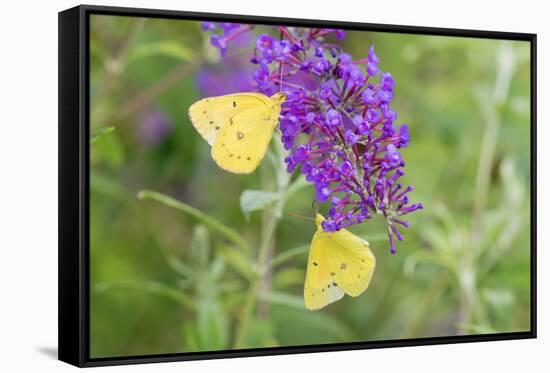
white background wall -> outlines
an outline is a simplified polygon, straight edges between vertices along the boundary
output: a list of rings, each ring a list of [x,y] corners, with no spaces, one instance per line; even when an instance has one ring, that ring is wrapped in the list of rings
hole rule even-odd
[[[0,14],[0,308],[0,372],[28,372],[70,371],[75,369],[54,359],[57,347],[57,12],[78,4],[74,1],[39,1],[9,0],[3,2]],[[382,23],[512,31],[538,33],[538,104],[538,157],[539,223],[538,258],[539,339],[533,340],[481,343],[252,358],[134,366],[107,368],[111,371],[139,372],[154,371],[216,372],[238,370],[244,372],[283,372],[287,371],[354,372],[492,372],[548,371],[550,364],[548,280],[550,272],[543,265],[549,261],[546,211],[550,209],[548,196],[550,152],[544,148],[549,139],[548,119],[550,50],[548,12],[544,7],[545,1],[491,1],[391,0],[377,1],[359,0],[309,1],[304,0],[250,1],[240,0],[158,1],[129,0],[109,1],[89,0],[96,4],[242,14]]]

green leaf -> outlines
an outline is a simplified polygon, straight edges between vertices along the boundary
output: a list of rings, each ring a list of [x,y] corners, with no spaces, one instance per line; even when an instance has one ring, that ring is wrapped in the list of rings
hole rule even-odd
[[[349,342],[357,339],[352,329],[344,323],[330,311],[332,307],[330,306],[324,309],[317,311],[310,311],[306,309],[301,298],[301,309],[298,309],[298,301],[296,297],[288,298],[284,297],[289,301],[277,302],[272,302],[272,321],[274,324],[275,336],[279,342],[283,345],[291,344],[296,345],[314,344],[321,340],[325,343]]]
[[[182,331],[186,346],[188,351],[201,351],[197,328],[192,324],[182,323]]]
[[[279,346],[273,334],[273,327],[269,321],[255,318],[251,319],[244,333],[242,347],[245,348],[254,348],[259,346],[268,347],[274,347]]]
[[[95,193],[100,193],[111,198],[122,201],[127,201],[130,196],[126,191],[123,186],[108,176],[92,170],[90,170],[90,189]]]
[[[94,138],[96,138],[93,149],[94,154],[102,160],[108,163],[112,168],[117,168],[123,164],[124,158],[124,147],[122,142],[116,132],[112,131],[106,132],[111,134],[108,136],[103,136],[106,134],[99,135]],[[101,137],[101,141],[97,141],[100,139]]]
[[[253,279],[255,276],[252,266],[251,266],[249,258],[246,256],[239,250],[229,246],[221,246],[218,252],[233,269],[238,273],[245,278],[249,280]]]
[[[131,53],[128,55],[127,62],[129,64],[137,61],[143,58],[162,56],[170,57],[185,61],[191,61],[194,56],[193,50],[185,46],[182,42],[175,40],[161,40],[161,41],[138,45],[131,49]]]
[[[213,285],[211,286],[217,286],[220,281],[225,271],[225,261],[220,257],[216,257],[212,262],[210,265],[209,270],[209,274],[210,280]]]
[[[218,350],[227,348],[229,341],[229,328],[227,318],[225,313],[220,306],[219,303],[211,299],[206,298],[199,303],[197,313],[197,327],[199,343],[201,350]]]
[[[133,279],[129,280],[123,280],[101,283],[94,286],[93,291],[100,293],[114,289],[127,289],[146,292],[156,295],[161,296],[183,305],[190,309],[194,309],[194,303],[192,299],[185,294],[179,289],[167,285],[159,282],[143,280],[136,280]]]
[[[304,302],[303,298],[281,292],[275,292],[271,291],[273,292],[268,292],[260,293],[259,298],[270,303],[275,304],[282,305],[294,308],[300,310],[305,310]]]
[[[92,145],[96,143],[96,142],[104,136],[114,131],[115,129],[115,127],[106,127],[104,128],[97,129],[91,136],[90,141],[91,146]]]
[[[431,265],[438,267],[444,268],[454,273],[456,265],[454,259],[444,255],[439,255],[439,252],[430,251],[423,249],[418,249],[413,252],[406,257],[403,270],[406,276],[414,277],[414,273],[417,265],[421,263]]]
[[[221,234],[234,243],[248,252],[250,252],[250,249],[247,243],[237,231],[223,224],[223,223],[207,214],[189,205],[161,193],[150,190],[142,190],[136,195],[140,199],[151,199],[183,212],[197,219],[210,228]]]
[[[487,288],[482,290],[482,296],[484,299],[486,301],[496,308],[510,308],[513,304],[515,300],[514,293],[510,289],[502,288]]]
[[[205,298],[199,302],[197,309],[196,318],[193,323],[184,323],[182,330],[184,339],[188,350],[194,351],[217,350],[227,348],[229,341],[229,326],[227,317],[220,305],[215,299]]]
[[[169,266],[175,271],[179,274],[183,276],[187,279],[191,279],[195,277],[196,273],[194,269],[185,263],[178,257],[172,254],[167,254],[166,259]]]
[[[276,266],[286,262],[292,259],[297,256],[306,255],[309,251],[309,245],[304,245],[291,249],[287,250],[277,255],[271,262],[271,266]]]
[[[290,286],[297,286],[295,285],[303,286],[305,278],[305,268],[283,268],[275,273],[273,280],[273,288],[276,289],[288,288]]]
[[[208,231],[205,226],[200,224],[195,226],[192,233],[191,241],[190,245],[192,258],[193,262],[200,268],[206,268],[209,260],[210,254],[210,242],[209,235]]]
[[[240,203],[241,209],[246,219],[249,221],[250,213],[254,211],[261,210],[278,200],[280,194],[273,192],[257,190],[245,190],[241,195],[240,199]]]

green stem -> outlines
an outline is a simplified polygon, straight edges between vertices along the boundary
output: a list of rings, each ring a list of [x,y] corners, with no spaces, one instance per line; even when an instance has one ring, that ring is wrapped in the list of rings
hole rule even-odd
[[[247,330],[249,322],[255,307],[260,287],[264,273],[267,269],[267,260],[270,245],[280,219],[275,214],[271,214],[271,219],[268,223],[268,227],[266,231],[266,234],[260,247],[258,253],[258,260],[257,264],[258,270],[258,274],[252,280],[250,288],[246,299],[240,326],[236,334],[234,346],[236,348],[243,348],[243,339]]]
[[[245,303],[240,324],[235,337],[234,348],[242,348],[244,337],[246,333],[250,319],[254,311],[261,286],[263,277],[270,267],[268,261],[270,246],[282,215],[289,186],[290,177],[287,173],[284,166],[284,155],[280,140],[276,138],[274,141],[280,166],[276,172],[277,182],[277,191],[280,197],[272,213],[267,215],[269,220],[266,223],[261,245],[258,250],[257,261],[258,274],[252,279]]]
[[[477,243],[483,230],[481,216],[485,208],[487,196],[489,190],[491,170],[494,162],[494,156],[500,128],[501,124],[500,109],[508,98],[510,83],[514,75],[515,63],[515,57],[513,49],[509,44],[503,43],[498,52],[496,76],[493,91],[493,96],[488,101],[479,96],[477,100],[480,104],[481,113],[485,122],[485,127],[480,148],[480,156],[478,162],[476,179],[472,225],[471,231],[473,244]]]
[[[143,190],[137,193],[138,199],[151,199],[186,213],[201,221],[212,229],[218,232],[248,252],[251,252],[247,242],[242,238],[238,232],[226,226],[219,221],[197,209],[193,207],[161,193],[149,190]]]
[[[249,320],[254,308],[255,304],[256,297],[258,293],[260,283],[258,275],[258,278],[252,281],[245,302],[243,309],[242,319],[240,320],[240,324],[235,337],[234,348],[243,348],[243,341],[246,330],[248,326]]]
[[[104,136],[114,131],[115,129],[115,127],[103,127],[105,128],[100,128],[92,133],[90,140],[90,145],[92,145],[94,144],[100,139]]]
[[[443,269],[436,278],[426,290],[419,304],[415,307],[416,311],[404,329],[401,335],[401,338],[415,338],[422,337],[420,331],[426,321],[425,315],[429,314],[437,301],[439,301],[448,285],[447,276],[447,272]]]
[[[142,291],[148,292],[155,295],[161,296],[180,304],[190,310],[194,310],[195,308],[193,299],[187,296],[177,288],[173,288],[160,282],[139,280],[137,279],[132,280],[128,279],[129,280],[121,280],[103,283],[98,284],[94,286],[93,291],[99,293],[116,288],[120,289]]]
[[[263,274],[263,270],[265,270],[265,265],[267,261],[269,254],[269,248],[280,219],[276,216],[272,216],[268,222],[267,221],[267,226],[265,235],[263,239],[262,245],[260,247],[258,254],[258,262],[260,265],[260,270],[261,268],[260,274]]]
[[[239,348],[243,347],[243,340],[248,327],[249,321],[253,313],[263,276],[266,269],[266,259],[268,255],[270,244],[277,227],[279,219],[274,216],[276,215],[271,215],[272,217],[270,221],[261,245],[258,252],[258,263],[257,261],[258,272],[256,276],[251,280],[251,284],[247,296],[239,329],[237,331],[235,339],[234,348]]]
[[[305,245],[302,245],[289,250],[287,250],[276,256],[270,263],[271,266],[274,267],[281,264],[286,262],[291,259],[295,258],[294,257],[307,254],[309,252],[310,246],[309,244]]]

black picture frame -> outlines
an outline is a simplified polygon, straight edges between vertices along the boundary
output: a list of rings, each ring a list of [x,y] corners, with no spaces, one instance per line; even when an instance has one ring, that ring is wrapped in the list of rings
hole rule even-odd
[[[59,239],[58,255],[59,265],[59,328],[58,332],[59,350],[59,360],[81,367],[239,357],[379,348],[473,342],[536,338],[537,323],[536,270],[536,111],[537,100],[536,77],[537,34],[377,24],[218,14],[146,9],[81,5],[59,13],[59,68],[58,72],[59,88]],[[189,20],[210,20],[232,22],[266,24],[280,24],[309,27],[316,26],[367,31],[514,40],[530,42],[531,60],[531,133],[530,193],[531,199],[530,236],[531,252],[530,272],[531,278],[531,322],[529,331],[460,336],[455,336],[302,346],[216,351],[154,355],[126,356],[107,358],[90,358],[89,347],[89,134],[89,17],[94,14],[132,16]]]

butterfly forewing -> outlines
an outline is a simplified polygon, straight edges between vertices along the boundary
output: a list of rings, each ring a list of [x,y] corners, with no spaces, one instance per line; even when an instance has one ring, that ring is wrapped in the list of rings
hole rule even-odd
[[[243,111],[258,106],[267,106],[269,103],[269,98],[264,95],[256,93],[237,93],[223,96],[211,97],[200,100],[190,106],[188,113],[192,123],[202,137],[211,145],[213,145],[222,128],[228,124],[230,118]]]
[[[334,284],[326,258],[323,246],[323,242],[319,240],[321,232],[317,232],[313,238],[309,254],[304,291],[304,299],[306,308],[310,310],[315,310],[320,309],[331,303],[336,302],[344,296],[344,292]]]

